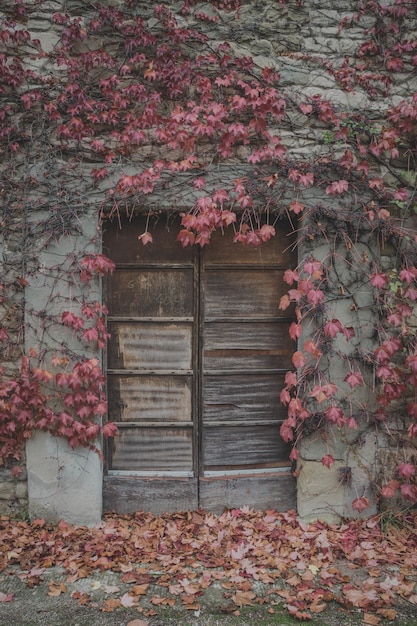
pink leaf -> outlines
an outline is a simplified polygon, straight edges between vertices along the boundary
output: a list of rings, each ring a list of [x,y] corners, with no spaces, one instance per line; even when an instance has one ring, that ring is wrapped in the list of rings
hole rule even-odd
[[[334,457],[330,454],[327,454],[323,456],[321,460],[322,464],[329,469],[330,469],[331,465],[333,465],[335,461]]]
[[[343,328],[342,324],[339,320],[335,319],[333,319],[325,323],[324,330],[324,334],[329,337],[333,338],[340,332],[342,332]]]
[[[364,383],[363,378],[361,372],[357,371],[355,372],[351,371],[344,379],[344,381],[348,383],[352,390],[355,387]]]
[[[304,344],[304,350],[315,358],[319,358],[322,354],[316,343],[311,340],[307,340]]]
[[[142,243],[144,246],[148,244],[153,242],[153,239],[152,234],[147,231],[142,234],[143,235],[138,236],[138,238]]]
[[[274,227],[271,225],[264,224],[259,231],[258,234],[261,240],[264,242],[268,241],[271,237],[275,236],[276,232]]]
[[[307,298],[308,302],[316,306],[324,301],[324,292],[318,289],[311,289],[307,294]]]
[[[291,303],[290,299],[288,295],[285,295],[281,297],[279,305],[279,309],[281,310],[285,310],[289,307]]]
[[[297,272],[293,270],[289,269],[284,272],[283,278],[286,283],[290,285],[291,285],[295,282],[298,282],[299,276]]]
[[[291,202],[289,207],[292,212],[297,215],[303,211],[304,209],[304,205],[297,201],[292,201],[294,202]]]
[[[95,341],[98,339],[98,333],[96,329],[97,328],[90,328],[83,331],[83,339],[90,342]]]
[[[390,498],[396,495],[400,486],[399,482],[396,480],[391,480],[388,484],[382,487],[381,492],[383,497]]]
[[[106,422],[103,426],[101,430],[104,437],[112,437],[116,434],[118,430],[116,424],[112,422]]]
[[[399,476],[408,480],[415,475],[415,468],[411,463],[407,463],[401,462],[398,467],[398,474]]]
[[[299,351],[294,352],[294,353],[292,357],[292,361],[294,365],[296,368],[300,368],[304,366],[307,360],[306,356],[301,352]]]
[[[296,342],[297,338],[301,337],[302,332],[302,328],[300,324],[297,324],[293,322],[290,326],[289,331],[290,338]]]
[[[304,115],[308,115],[313,112],[313,107],[311,104],[305,103],[301,103],[299,106],[299,107],[301,111]]]
[[[367,497],[363,496],[359,498],[356,498],[352,503],[352,508],[360,513],[366,509],[370,507],[371,504],[369,499]]]
[[[285,420],[282,424],[280,428],[280,435],[285,442],[288,442],[293,440],[294,436],[293,429],[289,422],[289,420]]]
[[[383,273],[375,273],[371,275],[370,280],[371,285],[375,287],[380,289],[386,285],[388,284],[388,280],[387,276]]]
[[[417,501],[417,487],[408,483],[402,483],[400,489],[401,493],[403,497],[412,502],[413,502]]]
[[[204,178],[202,177],[198,177],[200,178],[195,179],[193,184],[196,189],[200,190],[206,186],[206,182]]]
[[[2,592],[0,592],[0,602],[8,602],[12,601],[15,595],[14,593],[8,593],[6,594]]]
[[[340,428],[345,422],[345,417],[343,412],[341,408],[339,407],[332,406],[327,409],[326,408],[325,414],[328,421],[334,424],[337,424]]]
[[[331,195],[337,195],[342,194],[346,191],[348,190],[349,184],[347,180],[341,179],[343,180],[335,181],[326,187],[326,194]]]

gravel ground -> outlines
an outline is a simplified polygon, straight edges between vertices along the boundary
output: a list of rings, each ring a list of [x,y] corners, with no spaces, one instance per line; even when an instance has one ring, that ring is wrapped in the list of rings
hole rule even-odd
[[[120,586],[119,596],[124,589],[119,575],[112,572],[96,572],[93,576],[79,580],[71,584],[65,583],[65,590],[58,596],[48,595],[51,581],[57,586],[67,578],[59,567],[46,570],[39,585],[30,587],[18,578],[19,571],[15,569],[3,573],[0,577],[0,591],[4,594],[12,593],[14,596],[11,602],[0,602],[0,626],[128,626],[131,621],[133,626],[281,626],[300,624],[301,622],[289,616],[288,612],[279,605],[264,604],[259,606],[242,608],[239,615],[224,613],[226,605],[223,588],[210,587],[199,600],[201,607],[200,611],[189,610],[179,607],[168,608],[153,607],[145,600],[141,605],[145,612],[153,608],[157,610],[157,615],[147,615],[139,611],[138,607],[118,608],[111,612],[101,611],[105,597],[104,589],[112,585]],[[336,605],[330,605],[324,612],[316,615],[307,623],[325,626],[364,626],[364,614],[357,610],[347,611]],[[401,626],[417,626],[417,614],[416,607],[405,602],[396,607],[398,614],[394,621],[383,619],[379,622],[379,626],[389,624]],[[71,596],[74,592],[79,594],[88,593],[91,599],[88,605],[81,605]]]

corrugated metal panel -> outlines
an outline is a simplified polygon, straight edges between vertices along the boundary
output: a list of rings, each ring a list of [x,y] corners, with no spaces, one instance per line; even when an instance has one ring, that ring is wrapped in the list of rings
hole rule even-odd
[[[178,376],[120,376],[110,375],[109,380],[109,411],[114,420],[121,422],[164,422],[187,421],[192,422],[192,377]]]
[[[120,428],[119,434],[115,440],[111,455],[111,469],[116,470],[148,471],[153,470],[193,471],[192,429],[180,428],[176,429],[152,428]]]
[[[251,426],[227,426],[204,429],[204,468],[215,466],[229,467],[234,466],[239,467],[259,465],[259,467],[273,463],[280,464],[286,457],[286,447],[279,435],[279,429],[274,425],[257,425]]]
[[[122,323],[109,323],[109,331],[112,337],[109,345],[108,356],[108,369],[168,370],[172,369],[179,370],[189,370],[193,368],[192,357],[193,329],[191,324],[183,325],[177,324],[155,323],[141,322],[143,323],[126,322]]]

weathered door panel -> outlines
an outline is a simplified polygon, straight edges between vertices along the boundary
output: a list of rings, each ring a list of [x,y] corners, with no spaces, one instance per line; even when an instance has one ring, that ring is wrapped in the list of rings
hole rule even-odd
[[[116,262],[116,270],[106,282],[105,298],[109,311],[109,329],[111,333],[107,356],[109,409],[109,417],[118,423],[119,433],[108,445],[107,455],[108,471],[104,484],[104,508],[126,512],[132,512],[139,509],[150,509],[156,512],[198,507],[198,484],[195,472],[197,462],[195,454],[197,434],[194,416],[196,412],[195,345],[196,330],[195,267],[192,248],[184,251],[176,242],[166,223],[161,221],[152,225],[153,245],[143,246],[137,238],[147,228],[146,219],[135,218],[118,228],[117,224],[107,226],[104,242],[109,254]]]
[[[285,408],[281,405],[279,397],[286,370],[291,367],[292,348],[288,333],[289,318],[279,310],[279,301],[286,288],[283,281],[284,263],[288,261],[288,251],[283,252],[281,236],[256,250],[222,241],[218,236],[204,252],[201,279],[202,371],[202,453],[205,478],[213,471],[224,470],[225,473],[269,470],[288,465],[288,449],[279,435],[279,426],[285,418]],[[228,484],[216,481],[217,487]],[[203,490],[209,486],[205,479]],[[274,480],[281,478],[279,473]]]
[[[278,309],[279,299],[284,291],[283,272],[293,259],[290,237],[285,229],[259,249],[232,244],[232,234],[215,233],[209,246],[201,250],[181,247],[176,241],[177,228],[161,219],[154,225],[139,217],[124,223],[121,230],[117,225],[109,226],[105,238],[106,253],[118,263],[114,274],[106,281],[105,298],[109,311],[110,340],[107,359],[108,375],[109,417],[119,423],[119,433],[107,448],[108,473],[104,483],[104,507],[126,513],[145,508],[156,512],[203,507],[213,510],[244,505],[288,509],[295,505],[294,482],[288,470],[288,449],[279,437],[279,427],[286,414],[278,398],[285,373],[291,366],[292,345],[288,335],[289,318]],[[144,247],[137,239],[147,227],[151,231],[154,243]]]
[[[278,312],[279,299],[283,293],[283,272],[271,270],[259,271],[260,270],[227,269],[221,270],[213,269],[204,276],[205,284],[204,301],[205,319],[215,318],[252,318],[257,319],[265,317],[275,317]]]

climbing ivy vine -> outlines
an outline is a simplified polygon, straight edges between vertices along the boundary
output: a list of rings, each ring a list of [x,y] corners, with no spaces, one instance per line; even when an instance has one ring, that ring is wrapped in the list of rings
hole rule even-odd
[[[0,31],[0,114],[2,227],[5,246],[0,326],[4,363],[0,393],[0,456],[3,463],[21,458],[22,442],[38,428],[66,438],[72,446],[96,444],[98,436],[116,432],[112,423],[99,426],[106,413],[104,381],[99,361],[82,354],[106,346],[105,307],[89,296],[90,290],[114,265],[99,252],[96,227],[85,250],[62,252],[55,268],[49,268],[56,289],[50,301],[59,300],[58,312],[35,310],[24,319],[15,311],[24,306],[24,289],[34,283],[42,270],[42,251],[60,249],[61,243],[82,233],[84,224],[146,209],[150,220],[162,210],[180,212],[183,219],[177,245],[208,245],[214,229],[233,229],[235,245],[258,246],[272,238],[281,219],[292,224],[301,263],[284,272],[289,291],[276,306],[295,311],[290,333],[294,341],[293,370],[288,372],[280,398],[289,413],[280,430],[283,438],[294,445],[290,458],[297,460],[300,439],[318,432],[329,446],[321,461],[330,469],[334,462],[331,431],[343,432],[352,447],[366,427],[395,442],[395,461],[390,473],[379,471],[371,477],[376,494],[388,498],[400,494],[407,501],[416,502],[417,362],[415,303],[417,298],[416,173],[417,64],[416,1],[362,1],[352,2],[353,11],[339,18],[339,37],[354,29],[361,33],[356,50],[338,62],[300,51],[287,53],[289,59],[325,73],[347,98],[333,102],[324,95],[282,85],[279,67],[252,58],[218,35],[225,20],[239,20],[239,0],[136,3],[131,1],[86,3],[82,16],[75,4],[51,15],[49,38],[36,39],[30,26],[47,4],[42,0],[6,1]],[[11,366],[28,324],[37,327],[38,344],[24,357],[19,372]],[[79,337],[80,351],[70,350],[70,342],[53,340],[50,328],[60,326]],[[311,152],[297,150],[301,130],[308,127],[316,143]],[[369,506],[368,498],[358,493],[353,505],[360,512]],[[361,92],[364,107],[348,107],[349,96]],[[151,229],[138,234],[138,245],[152,245]],[[412,86],[403,97],[396,95],[401,82]],[[18,272],[15,265],[16,249],[23,258]],[[283,14],[291,2],[279,1]]]

